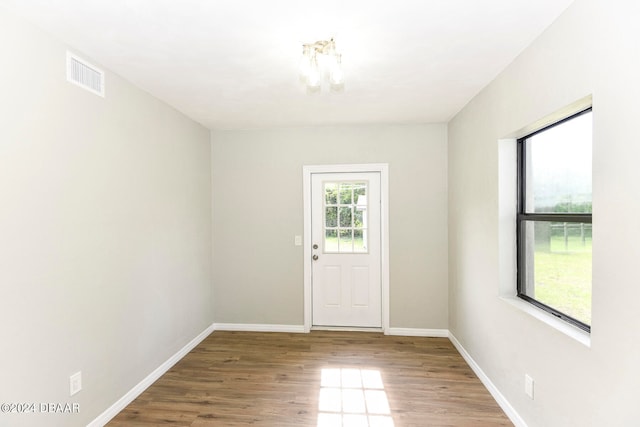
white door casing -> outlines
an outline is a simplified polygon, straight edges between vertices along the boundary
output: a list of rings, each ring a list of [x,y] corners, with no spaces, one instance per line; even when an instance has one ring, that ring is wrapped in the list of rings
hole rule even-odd
[[[304,306],[305,332],[313,327],[376,328],[384,331],[388,329],[388,210],[388,166],[381,164],[368,165],[349,165],[305,166],[303,170],[305,209],[304,262],[305,272],[305,302]]]

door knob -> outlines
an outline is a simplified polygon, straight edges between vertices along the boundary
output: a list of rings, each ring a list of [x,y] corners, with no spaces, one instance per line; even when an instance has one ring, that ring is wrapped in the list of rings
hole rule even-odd
[[[312,259],[315,260],[313,261],[318,260],[318,255],[316,254],[312,256]]]
[[[318,245],[317,244],[313,244],[312,248],[314,249],[318,249]]]

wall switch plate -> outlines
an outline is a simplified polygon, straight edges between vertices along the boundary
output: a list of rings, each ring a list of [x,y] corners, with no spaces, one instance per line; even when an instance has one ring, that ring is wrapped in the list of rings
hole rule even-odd
[[[301,246],[302,244],[302,236],[298,235],[297,234],[294,238],[294,242],[295,246]]]
[[[78,372],[70,376],[70,396],[72,396],[79,392],[82,388],[82,382],[81,371]]]
[[[525,374],[525,393],[529,398],[533,400],[534,398],[534,380],[527,374]]]

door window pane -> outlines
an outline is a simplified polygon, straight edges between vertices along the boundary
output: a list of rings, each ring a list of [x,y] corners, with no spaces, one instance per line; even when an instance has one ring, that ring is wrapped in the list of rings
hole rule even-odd
[[[345,228],[351,228],[352,226],[352,207],[340,207],[340,227]]]
[[[365,225],[364,224],[364,217],[366,212],[366,208],[364,208],[365,209],[358,207],[357,206],[354,212],[354,228],[362,229]]]
[[[353,189],[353,185],[350,183],[341,183],[340,186],[340,204],[345,205],[351,205],[352,203]]]
[[[337,184],[335,183],[326,183],[325,186],[325,203],[328,205],[336,205],[337,203]]]
[[[352,239],[353,231],[351,228],[346,230],[339,230],[339,251],[342,253],[348,253],[353,252],[353,237]]]
[[[354,229],[354,252],[366,253],[367,251],[366,240],[367,242],[366,235],[367,231],[360,229]]]
[[[337,230],[333,229],[334,230],[325,230],[325,239],[324,248],[325,252],[338,252],[339,247],[338,244],[338,239]]]
[[[325,208],[325,221],[326,227],[337,227],[337,218],[338,208],[336,207],[331,206]]]

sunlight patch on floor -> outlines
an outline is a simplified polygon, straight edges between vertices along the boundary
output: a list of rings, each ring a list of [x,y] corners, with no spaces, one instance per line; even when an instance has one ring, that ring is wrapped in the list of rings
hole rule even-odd
[[[394,427],[393,421],[387,397],[379,370],[348,368],[326,368],[321,370],[321,386],[319,396],[319,402],[318,427]]]

